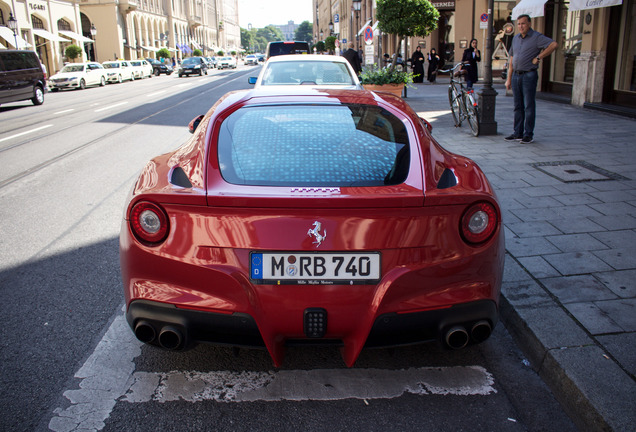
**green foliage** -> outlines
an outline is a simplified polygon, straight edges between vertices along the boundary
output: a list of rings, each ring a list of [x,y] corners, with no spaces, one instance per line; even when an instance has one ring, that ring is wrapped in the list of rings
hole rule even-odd
[[[298,27],[295,33],[294,37],[296,41],[305,41],[311,44],[313,37],[313,24],[308,21],[303,21]]]
[[[162,58],[171,58],[171,54],[169,50],[166,48],[162,48],[158,50],[156,54],[157,58],[161,59]]]
[[[65,50],[65,56],[71,60],[74,60],[82,55],[83,49],[76,45],[69,45]]]
[[[384,33],[395,34],[402,37],[407,36],[415,36],[426,37],[437,28],[437,25],[440,15],[437,9],[433,7],[429,0],[377,0],[377,4],[376,17],[379,23],[379,29]]]
[[[231,51],[231,53],[229,53],[233,56],[236,56],[237,55],[237,51],[233,51],[235,50]]]
[[[325,42],[323,41],[318,41],[315,46],[315,47],[317,51],[322,53],[322,52],[326,51]]]
[[[374,65],[372,68],[364,68],[360,75],[360,80],[361,84],[373,84],[377,85],[392,84],[409,84],[413,82],[413,73],[400,71],[389,68],[380,68]]]
[[[223,50],[219,50],[217,53],[218,56],[224,56],[224,52]]]
[[[334,36],[329,36],[324,40],[326,50],[331,51],[329,52],[335,51],[335,45],[336,37]]]
[[[245,49],[253,49],[254,47],[254,40],[256,35],[249,31],[249,30],[242,28],[240,28],[241,46]]]
[[[201,50],[200,49],[196,49],[194,50],[193,51],[192,56],[202,56],[203,54]]]

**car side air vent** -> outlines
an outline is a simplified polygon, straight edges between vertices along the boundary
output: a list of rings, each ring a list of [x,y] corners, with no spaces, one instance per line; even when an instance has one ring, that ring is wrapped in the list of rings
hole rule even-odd
[[[457,179],[454,173],[447,167],[443,172],[437,185],[437,189],[444,189],[456,186],[457,184]]]
[[[173,169],[171,174],[170,183],[174,185],[186,188],[192,188],[192,184],[189,179],[185,172],[182,168],[177,166]]]

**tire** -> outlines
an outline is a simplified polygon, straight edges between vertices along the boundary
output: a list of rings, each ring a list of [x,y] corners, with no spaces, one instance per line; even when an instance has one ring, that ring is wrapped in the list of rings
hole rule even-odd
[[[84,79],[81,79],[80,82],[79,88],[77,89],[84,90],[86,88],[86,84]]]
[[[461,97],[459,93],[455,87],[450,86],[448,91],[449,97],[449,101],[451,109],[452,116],[456,127],[461,127],[461,119],[460,115],[461,111],[460,103]]]
[[[199,76],[203,76],[203,72],[200,68],[199,72]]]
[[[473,102],[474,100],[472,95],[467,94],[465,98],[465,106],[467,114],[467,120],[472,131],[472,133],[475,137],[479,136],[480,131],[479,118],[479,114],[477,109]]]
[[[155,76],[160,76],[161,73],[159,69],[155,70]]]
[[[37,105],[42,105],[44,101],[44,93],[42,87],[38,86],[35,86],[34,91],[34,96],[31,100],[33,104],[34,105],[39,106]]]
[[[60,90],[57,88],[51,88],[51,92],[57,92]]]
[[[178,74],[179,79],[180,78],[183,77],[183,74]]]
[[[106,85],[106,81],[104,77],[102,75],[100,82],[100,86],[104,86]]]
[[[123,79],[121,75],[122,74],[118,75],[117,83],[118,82],[120,85],[123,81]]]
[[[130,80],[133,81],[135,80],[135,76],[133,72],[131,75],[131,76]]]

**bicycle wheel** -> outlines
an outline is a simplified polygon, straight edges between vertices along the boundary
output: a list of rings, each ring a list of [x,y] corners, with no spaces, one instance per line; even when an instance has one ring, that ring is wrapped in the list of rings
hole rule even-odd
[[[451,85],[448,92],[449,94],[449,100],[452,114],[454,122],[456,127],[461,127],[461,111],[460,100],[461,96],[455,86]]]
[[[479,115],[474,98],[472,94],[466,94],[464,99],[465,103],[465,107],[467,116],[467,120],[469,124],[473,134],[476,138],[479,134],[480,130],[479,119]]]

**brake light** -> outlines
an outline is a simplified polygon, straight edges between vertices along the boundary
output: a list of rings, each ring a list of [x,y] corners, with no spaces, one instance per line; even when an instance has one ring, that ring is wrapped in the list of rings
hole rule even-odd
[[[498,214],[496,208],[491,204],[487,202],[480,202],[473,205],[466,210],[462,216],[460,230],[462,236],[466,242],[474,245],[482,243],[490,239],[496,230],[498,223]]]
[[[168,218],[164,210],[156,204],[150,202],[142,201],[134,205],[130,212],[130,226],[133,233],[140,241],[154,245],[163,242],[167,237],[169,230],[169,223]]]

